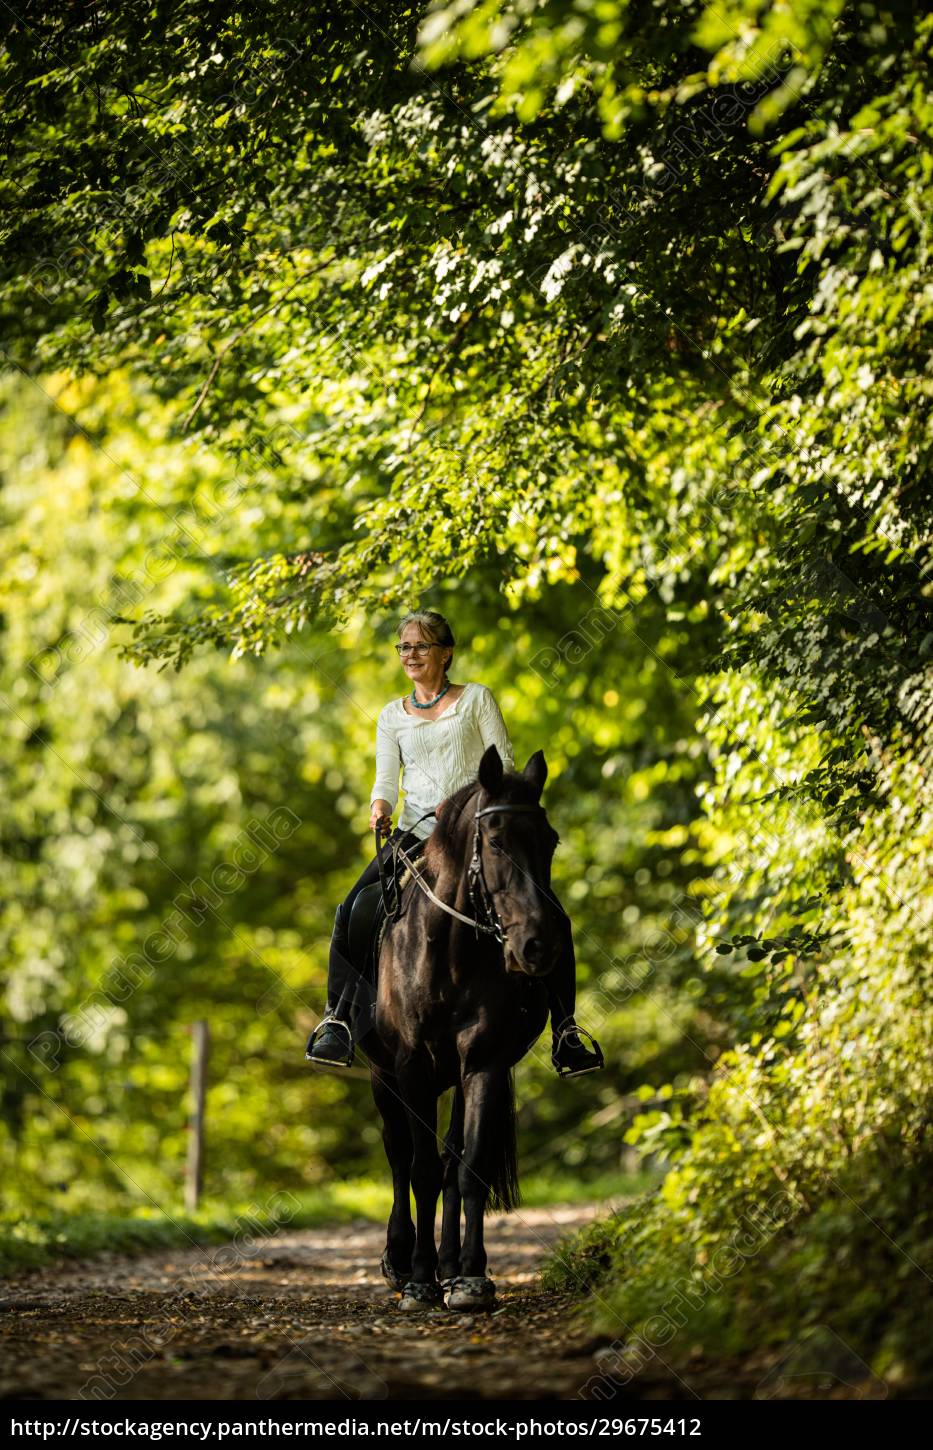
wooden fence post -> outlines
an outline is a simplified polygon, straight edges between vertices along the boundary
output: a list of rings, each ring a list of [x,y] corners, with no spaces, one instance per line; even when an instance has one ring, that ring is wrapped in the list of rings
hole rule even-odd
[[[190,1080],[191,1102],[185,1188],[185,1208],[190,1213],[195,1213],[198,1208],[203,1185],[204,1161],[204,1114],[206,1093],[209,1040],[208,1022],[200,1020],[191,1025],[192,1049]]]

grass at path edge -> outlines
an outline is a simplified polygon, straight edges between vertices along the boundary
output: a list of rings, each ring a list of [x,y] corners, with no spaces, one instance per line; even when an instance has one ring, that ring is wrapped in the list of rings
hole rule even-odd
[[[189,1248],[265,1236],[282,1229],[304,1229],[358,1219],[385,1222],[391,1205],[389,1185],[373,1180],[349,1180],[294,1194],[283,1192],[270,1194],[264,1203],[229,1205],[218,1201],[206,1202],[194,1216],[183,1211],[136,1208],[127,1213],[63,1212],[19,1218],[0,1218],[0,1274],[54,1265],[107,1252],[142,1253],[163,1248]],[[531,1175],[522,1185],[522,1206],[530,1208],[558,1204],[605,1202],[635,1193],[644,1185],[640,1178],[616,1174],[587,1181],[574,1177],[543,1178]]]

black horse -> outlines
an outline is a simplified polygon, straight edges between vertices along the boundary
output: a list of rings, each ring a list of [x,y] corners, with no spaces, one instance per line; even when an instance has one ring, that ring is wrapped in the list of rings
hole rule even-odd
[[[450,1310],[489,1309],[495,1301],[495,1285],[487,1276],[483,1232],[485,1207],[513,1208],[518,1194],[512,1066],[531,1048],[547,1021],[547,994],[542,978],[555,967],[569,923],[550,888],[551,863],[558,839],[539,801],[548,770],[542,751],[531,756],[522,774],[506,773],[495,745],[481,759],[477,778],[443,803],[415,879],[403,887],[401,916],[387,930],[379,956],[375,1026],[361,1042],[370,1059],[373,1095],[384,1124],[383,1141],[393,1177],[394,1197],[382,1267],[387,1280],[403,1293],[399,1308],[416,1309],[446,1301]],[[437,1146],[437,1101],[450,1087],[454,1089],[451,1117],[442,1156]],[[440,1255],[435,1244],[435,1208],[444,1191]],[[409,1188],[415,1196],[417,1228],[412,1223]]]

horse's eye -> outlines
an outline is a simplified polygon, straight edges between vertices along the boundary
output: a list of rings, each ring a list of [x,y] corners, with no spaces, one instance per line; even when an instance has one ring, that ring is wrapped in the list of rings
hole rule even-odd
[[[488,843],[491,851],[496,854],[502,854],[503,849],[501,844],[498,840],[490,839]]]

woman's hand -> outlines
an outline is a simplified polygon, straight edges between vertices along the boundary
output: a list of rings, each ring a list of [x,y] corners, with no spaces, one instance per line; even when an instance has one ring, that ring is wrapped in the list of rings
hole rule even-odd
[[[382,800],[374,800],[371,807],[370,830],[378,831],[383,835],[388,835],[391,829],[391,811],[387,802]]]

